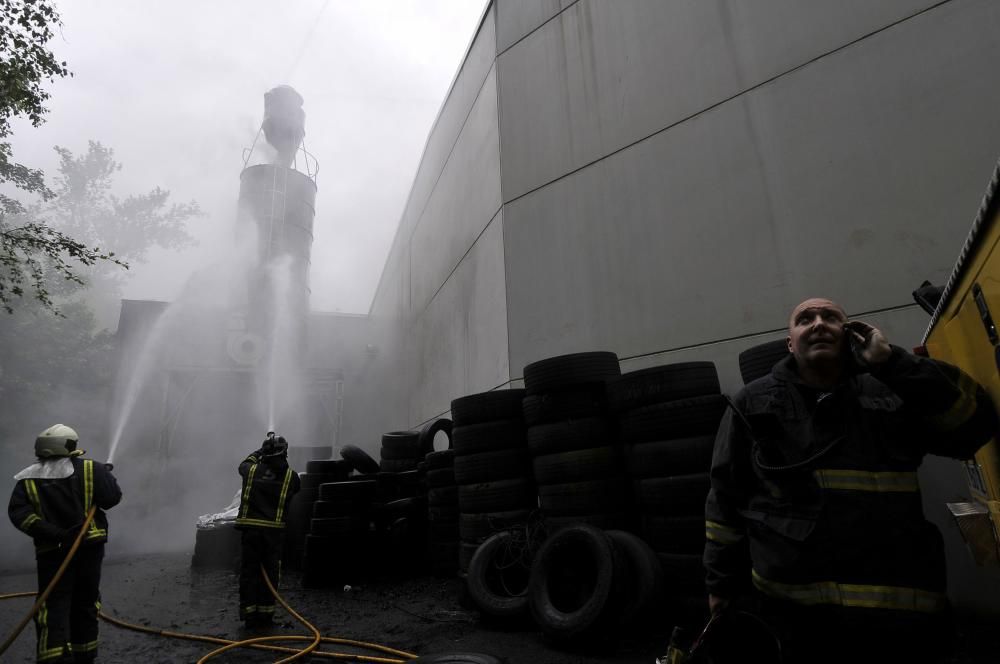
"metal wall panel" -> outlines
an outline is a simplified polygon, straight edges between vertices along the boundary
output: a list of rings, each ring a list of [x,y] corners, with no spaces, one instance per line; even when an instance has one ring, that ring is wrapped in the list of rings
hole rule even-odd
[[[491,69],[488,76],[420,217],[409,243],[411,255],[411,305],[413,315],[417,315],[427,304],[455,268],[500,207],[500,164],[495,69]]]
[[[502,215],[498,213],[464,259],[426,308],[416,319],[409,335],[413,342],[414,350],[408,357],[414,363],[412,374],[415,378],[410,403],[409,422],[420,423],[442,414],[448,415],[451,400],[464,395],[489,390],[509,380],[507,336],[505,275],[502,234]]]
[[[494,3],[496,15],[497,53],[501,53],[535,29],[564,9],[572,5],[576,0],[496,0]]]
[[[935,3],[931,0],[804,2],[797,0],[726,1],[680,0],[659,3],[646,0],[581,0],[499,57],[505,202],[771,78]],[[501,22],[507,3],[500,2]]]
[[[1000,143],[994,109],[1000,106],[1000,90],[984,85],[1000,58],[1000,6],[982,0],[951,4],[872,37],[670,129],[505,206],[505,222],[512,368],[560,352],[606,348],[626,357],[757,333],[799,299],[821,292],[857,309],[876,309],[905,303],[922,278],[943,278],[954,261]]]

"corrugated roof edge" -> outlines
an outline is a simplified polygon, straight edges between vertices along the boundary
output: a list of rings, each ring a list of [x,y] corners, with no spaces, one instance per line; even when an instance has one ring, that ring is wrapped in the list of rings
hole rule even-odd
[[[997,194],[1000,183],[1000,161],[999,159],[988,185],[975,220],[960,253],[953,270],[948,280],[922,339],[921,344],[926,344],[932,330],[937,323],[951,296],[964,274],[968,259],[977,247],[983,225],[991,218],[1000,202],[1000,198]]]

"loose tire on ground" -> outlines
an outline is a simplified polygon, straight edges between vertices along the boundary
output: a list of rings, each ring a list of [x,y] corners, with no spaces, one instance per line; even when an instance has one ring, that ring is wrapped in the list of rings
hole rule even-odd
[[[511,532],[500,532],[489,537],[480,545],[470,562],[467,579],[469,594],[484,613],[501,618],[508,618],[524,614],[527,610],[527,591],[530,574],[530,568],[524,563],[524,552],[516,548],[517,544]]]

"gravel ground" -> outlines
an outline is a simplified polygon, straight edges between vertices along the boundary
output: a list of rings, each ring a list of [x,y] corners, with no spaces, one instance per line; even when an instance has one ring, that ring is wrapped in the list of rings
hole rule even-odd
[[[428,577],[372,583],[349,591],[302,589],[297,573],[287,573],[278,588],[288,603],[326,635],[361,640],[420,654],[464,651],[490,653],[504,658],[511,664],[650,664],[664,649],[670,629],[667,618],[657,619],[662,629],[646,629],[598,652],[567,652],[553,648],[531,624],[500,626],[482,622],[477,612],[459,605],[459,580]],[[177,553],[110,558],[105,563],[102,587],[104,611],[110,615],[152,628],[232,639],[254,636],[244,631],[237,615],[237,576],[229,570],[191,570],[189,554]],[[102,622],[100,661],[112,663],[177,664],[195,662],[215,646],[130,631]],[[963,654],[953,659],[954,664],[983,664],[1000,661],[1000,635],[995,624],[967,626]],[[0,601],[0,624],[4,638],[30,607],[30,599]],[[34,571],[0,572],[0,594],[35,589]],[[33,662],[34,630],[30,624],[3,658],[3,662]],[[213,658],[213,662],[272,662],[279,658],[267,653],[242,650]],[[279,609],[279,624],[270,631],[274,634],[306,634],[306,630]],[[352,652],[342,646],[325,646],[333,651]],[[311,658],[315,662],[335,660]]]

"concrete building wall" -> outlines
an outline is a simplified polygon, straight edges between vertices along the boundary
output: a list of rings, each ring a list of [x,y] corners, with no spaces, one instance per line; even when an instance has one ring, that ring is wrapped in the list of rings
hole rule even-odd
[[[1000,88],[989,84],[1000,59],[1000,5],[989,0],[842,0],[835,2],[704,0],[496,0],[490,5],[434,127],[371,311],[385,349],[368,378],[369,395],[392,395],[367,404],[360,430],[371,440],[390,428],[413,427],[446,412],[451,398],[517,382],[526,363],[556,354],[590,350],[615,350],[624,371],[695,358],[716,361],[725,392],[741,387],[736,356],[747,347],[782,336],[789,307],[807,296],[821,294],[841,301],[852,315],[871,320],[903,347],[918,343],[927,321],[909,295],[925,278],[941,284],[953,265],[1000,149]],[[925,472],[929,510],[965,493],[956,465],[931,460]],[[977,603],[976,573],[957,561],[951,571],[955,592],[969,604]],[[955,562],[965,553],[949,523],[937,512]]]

